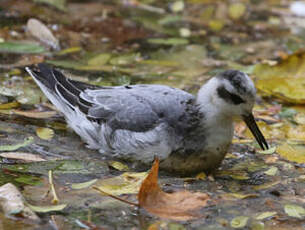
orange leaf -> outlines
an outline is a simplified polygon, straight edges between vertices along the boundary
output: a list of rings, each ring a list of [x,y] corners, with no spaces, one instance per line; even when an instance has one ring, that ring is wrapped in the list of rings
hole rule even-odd
[[[162,191],[158,184],[158,178],[159,160],[155,158],[155,161],[148,176],[146,178],[142,183],[138,196],[139,205],[150,213],[158,216],[163,218],[175,220],[184,221],[196,218],[203,217],[197,211],[201,208],[206,206],[209,199],[209,197],[207,194],[198,192],[194,193],[187,191],[180,191],[172,193],[167,193]]]

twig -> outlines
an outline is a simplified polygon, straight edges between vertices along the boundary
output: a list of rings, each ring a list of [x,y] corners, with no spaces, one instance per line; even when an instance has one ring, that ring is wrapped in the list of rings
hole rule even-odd
[[[112,198],[128,204],[131,205],[135,206],[140,207],[139,204],[125,200],[121,198],[108,193],[95,186],[92,187],[92,188],[98,191],[103,194],[108,196]]]

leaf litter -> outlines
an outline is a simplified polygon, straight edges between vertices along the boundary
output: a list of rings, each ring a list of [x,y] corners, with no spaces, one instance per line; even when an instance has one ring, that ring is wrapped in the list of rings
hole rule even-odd
[[[33,180],[15,176],[16,171],[7,170],[12,167],[27,172],[34,172],[47,176],[46,168],[57,172],[61,170],[65,173],[56,173],[56,180],[65,181],[56,188],[57,192],[64,191],[72,197],[70,187],[79,188],[78,195],[88,191],[97,178],[98,182],[114,178],[120,170],[133,170],[131,166],[127,167],[111,162],[106,163],[117,170],[108,171],[100,178],[96,176],[97,169],[92,164],[106,161],[99,156],[92,154],[88,157],[82,146],[72,147],[67,139],[59,140],[68,136],[77,146],[80,141],[64,128],[54,134],[52,141],[44,141],[37,137],[35,141],[43,150],[50,151],[61,149],[60,154],[70,154],[77,159],[94,158],[91,164],[81,166],[76,163],[63,163],[62,167],[55,162],[50,162],[20,164],[18,160],[12,165],[13,157],[17,157],[20,152],[31,153],[33,143],[22,146],[23,150],[16,149],[15,143],[23,143],[23,138],[28,135],[35,136],[35,130],[39,127],[51,127],[57,130],[51,121],[59,115],[54,111],[42,111],[37,108],[45,99],[38,88],[34,87],[33,81],[21,71],[24,66],[46,61],[57,67],[68,68],[70,72],[83,76],[84,81],[105,85],[144,83],[163,83],[196,92],[199,85],[211,76],[225,69],[234,68],[246,71],[254,80],[262,98],[258,96],[254,114],[262,131],[273,148],[266,151],[260,151],[252,136],[242,122],[236,133],[233,147],[213,182],[202,175],[197,179],[179,180],[176,176],[167,177],[162,174],[160,178],[165,187],[175,191],[181,184],[193,191],[207,190],[213,194],[220,194],[224,202],[218,205],[220,220],[212,214],[208,224],[202,219],[193,220],[194,226],[205,225],[210,229],[219,229],[230,225],[230,221],[240,216],[249,218],[244,228],[261,229],[273,226],[284,229],[292,226],[299,229],[292,216],[303,216],[300,208],[290,208],[294,214],[286,214],[285,206],[281,211],[278,204],[284,199],[282,185],[288,191],[296,189],[300,197],[293,196],[285,202],[298,199],[298,206],[302,206],[304,163],[304,101],[302,89],[303,81],[304,41],[303,36],[299,29],[301,18],[291,13],[288,4],[265,2],[256,3],[234,2],[209,2],[198,0],[176,1],[167,5],[158,1],[91,2],[87,3],[43,0],[44,4],[34,2],[2,1],[0,6],[4,13],[0,15],[1,97],[0,131],[2,154],[11,158],[2,159],[5,168],[4,173],[0,173],[0,181],[6,181],[9,174],[13,182],[22,181],[25,192],[30,184],[34,185]],[[141,180],[130,177],[130,186],[123,177],[109,182],[109,192],[115,191],[119,194],[126,194],[124,183],[136,194]],[[112,208],[110,216],[98,218],[101,222],[110,223],[109,227],[127,225],[120,222],[115,216],[116,211]],[[34,25],[30,36],[25,33],[26,23],[24,19],[33,18],[44,24]],[[53,33],[53,38],[49,37],[45,42],[34,36],[44,30]],[[30,124],[25,126],[24,130],[12,131],[22,119]],[[77,203],[71,203],[71,209],[61,209],[68,219]],[[270,209],[267,197],[277,195],[277,200],[273,202],[274,207]],[[47,49],[58,45],[46,45],[50,42],[61,46],[61,51]],[[253,220],[257,213],[261,214],[262,222]],[[234,226],[243,226],[244,221],[238,219]],[[83,206],[82,212],[87,220],[87,206]],[[126,219],[134,219],[134,215],[127,212]],[[277,216],[286,215],[285,221],[279,221]],[[94,173],[89,176],[90,168],[94,168]],[[186,224],[184,228],[193,228],[193,225]],[[31,159],[30,155],[20,157],[25,159]],[[91,214],[96,217],[97,213],[94,209]],[[276,212],[275,217],[271,216],[272,212]],[[82,196],[77,204],[84,200]],[[10,12],[18,12],[17,16]]]

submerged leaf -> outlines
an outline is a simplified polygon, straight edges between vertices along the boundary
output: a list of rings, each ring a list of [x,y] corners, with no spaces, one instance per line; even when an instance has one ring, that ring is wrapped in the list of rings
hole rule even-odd
[[[15,108],[20,106],[21,105],[17,102],[16,101],[7,103],[3,104],[0,104],[0,109],[10,109]]]
[[[34,118],[43,119],[50,118],[56,115],[58,113],[55,111],[48,111],[42,112],[35,110],[22,111],[20,110],[13,110],[13,113],[27,117]]]
[[[110,164],[110,166],[120,171],[128,171],[129,169],[130,168],[126,165],[120,162],[116,161],[112,161],[108,164]]]
[[[194,193],[187,191],[179,191],[172,193],[167,193],[161,190],[158,184],[158,177],[159,161],[157,158],[153,164],[153,165],[149,174],[142,183],[138,196],[139,205],[146,210],[151,213],[160,217],[170,219],[184,221],[200,217],[200,214],[196,212],[201,208],[207,206],[207,204],[210,199],[207,194],[198,192]]]
[[[266,175],[273,176],[277,174],[278,170],[278,168],[274,166],[270,167],[267,171],[264,172]]]
[[[270,148],[266,150],[262,150],[258,151],[257,152],[261,154],[266,154],[266,155],[275,153],[276,149],[276,146],[272,146],[274,147],[270,147]]]
[[[180,38],[166,38],[168,39],[162,38],[150,38],[152,39],[148,39],[148,42],[152,44],[167,45],[185,45],[189,43],[190,42],[186,39]]]
[[[229,6],[229,16],[233,19],[238,19],[240,18],[245,14],[246,10],[246,6],[242,3],[234,3]]]
[[[284,207],[285,213],[290,216],[292,217],[301,218],[305,216],[305,209],[303,207],[296,205],[290,204],[286,204]]]
[[[36,154],[27,153],[23,152],[2,152],[0,155],[2,157],[11,159],[22,160],[26,162],[36,162],[47,161]]]
[[[4,145],[0,146],[0,151],[14,151],[22,147],[24,147],[32,143],[33,143],[34,139],[31,135],[30,137],[24,139],[24,142],[22,143],[17,144],[13,145]]]
[[[97,183],[97,179],[94,179],[92,180],[80,183],[75,183],[71,185],[71,188],[74,189],[82,189],[87,188],[94,184],[96,181]]]
[[[260,220],[262,220],[276,215],[278,213],[274,211],[269,211],[267,212],[263,212],[258,214],[255,218],[255,219]]]
[[[0,54],[1,52],[10,53],[41,53],[45,52],[45,51],[44,47],[41,46],[33,43],[29,43],[13,42],[3,42],[1,43],[0,44]]]
[[[296,162],[299,163],[305,163],[305,148],[301,145],[291,145],[287,143],[284,143],[284,144],[278,147],[277,150],[280,156],[290,161]]]
[[[135,173],[126,172],[119,176],[111,178],[96,181],[96,187],[105,192],[113,195],[130,194],[134,194],[138,193],[139,190],[142,182],[147,175],[147,172]]]
[[[66,204],[55,205],[47,206],[38,206],[27,204],[27,205],[31,210],[35,212],[44,213],[56,211],[61,211],[68,205]]]
[[[103,53],[101,54],[100,54],[88,60],[88,65],[93,66],[97,66],[104,65],[110,60],[111,56],[111,54]]]
[[[59,9],[60,10],[61,10],[65,11],[66,9],[66,0],[33,0],[36,2],[41,3],[45,3],[49,5],[53,6]]]
[[[51,129],[49,128],[39,127],[36,129],[36,133],[38,137],[44,140],[48,140],[52,139],[54,135],[54,131]]]
[[[231,223],[231,227],[236,228],[244,228],[247,224],[249,217],[245,216],[238,216],[232,219],[230,225]]]
[[[283,60],[279,63],[273,66],[266,64],[259,64],[255,66],[254,73],[258,78],[256,85],[257,88],[265,93],[279,98],[286,102],[305,104],[305,93],[304,89],[305,79],[305,53],[300,52],[291,55],[287,58]]]

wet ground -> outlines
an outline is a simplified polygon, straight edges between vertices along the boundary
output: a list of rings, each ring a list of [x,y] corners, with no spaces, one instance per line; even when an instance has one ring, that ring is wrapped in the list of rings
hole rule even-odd
[[[253,230],[270,229],[305,229],[305,134],[304,87],[305,83],[304,26],[305,6],[289,1],[209,1],[205,0],[165,1],[150,0],[144,1],[38,1],[2,0],[0,7],[0,184],[13,183],[38,215],[39,221],[34,222],[16,214],[0,213],[0,229],[171,229],[249,229]],[[93,184],[132,202],[137,202],[137,191],[138,181],[132,173],[144,170],[133,168],[132,164],[106,158],[97,152],[86,148],[80,138],[67,127],[62,115],[55,110],[23,68],[44,61],[59,69],[73,79],[99,85],[118,85],[142,83],[155,83],[169,85],[184,89],[195,94],[202,84],[212,76],[226,69],[237,69],[247,72],[254,80],[258,89],[257,104],[254,109],[254,114],[262,131],[272,148],[268,151],[261,151],[243,122],[236,121],[235,135],[232,146],[221,168],[215,173],[214,178],[208,178],[202,174],[193,177],[183,178],[161,172],[159,182],[165,192],[174,192],[182,189],[208,193],[214,203],[200,210],[202,218],[180,222],[158,218],[143,210],[103,195],[91,188]],[[66,204],[64,208],[54,209],[54,196],[50,183],[54,185],[59,200],[57,204]],[[41,22],[28,23],[33,18]],[[33,154],[41,160],[33,160]],[[50,182],[50,171],[54,179]]]

